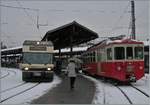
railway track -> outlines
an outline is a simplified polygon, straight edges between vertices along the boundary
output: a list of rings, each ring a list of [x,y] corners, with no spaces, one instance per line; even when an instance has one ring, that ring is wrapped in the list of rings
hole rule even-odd
[[[92,77],[102,82],[103,83],[105,84],[103,85],[107,85],[107,83],[110,84],[118,89],[124,97],[124,98],[126,101],[127,102],[130,104],[140,104],[138,103],[142,104],[145,104],[149,102],[149,95],[143,91],[136,87],[130,84],[128,85],[123,85],[125,86],[121,85],[116,85],[114,84],[110,81],[105,81],[99,78]],[[103,94],[104,99],[103,100],[103,104],[107,103],[107,94]],[[141,99],[142,100],[137,100],[137,99]],[[104,89],[103,90],[104,92]]]
[[[10,75],[10,73],[8,71],[7,74],[1,77],[0,78],[1,79],[2,79]]]
[[[103,100],[103,104],[106,104],[106,95],[104,87],[103,88],[103,93],[104,97]]]
[[[10,99],[23,93],[29,90],[30,90],[35,87],[39,85],[41,83],[38,83],[33,86],[22,91],[16,94],[10,96],[0,101],[0,103],[4,102]]]
[[[146,93],[134,86],[130,84],[130,86],[138,91],[144,95],[149,98],[150,96]]]
[[[9,72],[12,72],[15,76],[16,74],[16,72],[11,70],[6,70],[7,72],[7,74],[1,77],[0,78],[1,79],[2,79],[9,76],[11,73]]]
[[[4,90],[0,92],[0,94],[5,92],[16,88],[26,84],[26,82],[24,82],[20,84],[10,88]]]
[[[9,71],[15,74],[16,76],[16,71],[10,70],[6,70]]]
[[[137,87],[129,85],[128,88],[126,85],[125,87],[119,86],[115,86],[122,92],[120,93],[124,93],[123,94],[129,102],[131,104],[140,104],[138,103],[143,104],[145,104],[149,102],[149,95],[146,93],[137,88]],[[141,100],[136,100],[139,99]]]
[[[120,91],[126,98],[130,104],[134,104],[133,103],[126,93],[119,87],[118,86],[114,86],[117,87]]]

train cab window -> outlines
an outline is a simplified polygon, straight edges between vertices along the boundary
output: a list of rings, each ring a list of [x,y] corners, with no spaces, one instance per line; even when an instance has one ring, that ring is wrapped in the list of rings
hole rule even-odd
[[[112,60],[112,50],[113,49],[109,48],[107,50],[107,58],[108,60]]]
[[[114,50],[114,57],[116,60],[120,60],[125,59],[125,51],[124,47],[115,47]]]
[[[127,47],[126,50],[126,58],[129,59],[133,59],[133,48],[131,47]]]
[[[135,53],[135,59],[143,59],[143,47],[135,47],[134,51]]]

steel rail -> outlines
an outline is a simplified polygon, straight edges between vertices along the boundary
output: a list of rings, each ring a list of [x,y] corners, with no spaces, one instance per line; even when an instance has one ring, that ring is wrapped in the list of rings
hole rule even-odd
[[[25,92],[32,89],[33,88],[40,84],[41,83],[37,83],[37,84],[31,87],[20,92],[16,94],[2,100],[0,102],[1,103],[8,100],[12,98]]]

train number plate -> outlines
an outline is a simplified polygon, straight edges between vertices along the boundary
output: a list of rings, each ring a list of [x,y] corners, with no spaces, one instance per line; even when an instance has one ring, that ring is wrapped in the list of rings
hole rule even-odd
[[[133,66],[127,66],[127,71],[129,72],[133,71]]]
[[[35,76],[41,76],[41,73],[40,72],[36,72],[32,74]]]

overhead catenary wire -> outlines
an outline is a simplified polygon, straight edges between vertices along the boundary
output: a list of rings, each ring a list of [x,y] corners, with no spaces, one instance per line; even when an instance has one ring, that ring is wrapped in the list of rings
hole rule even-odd
[[[5,7],[18,9],[24,9],[34,11],[39,11],[39,9],[29,8],[22,7],[12,6],[8,5],[0,4],[1,7]]]
[[[31,21],[33,21],[34,24],[36,24],[36,22],[29,14],[26,10],[27,9],[23,9],[24,12]],[[22,9],[23,7],[19,1],[17,0],[16,0],[18,4]]]
[[[37,20],[34,20],[25,9],[23,9],[27,16],[33,21],[37,28],[40,34],[39,38],[40,36],[40,39],[42,39],[41,34],[41,30],[40,32],[39,25],[40,27],[38,20],[39,22],[39,9],[37,9]],[[17,0],[16,0],[19,6],[22,7],[23,7],[19,1]]]
[[[29,8],[23,7],[19,1],[17,0],[16,0],[18,5],[20,6],[13,6],[2,4],[0,4],[1,7],[11,8],[16,9],[22,9],[26,15],[28,19],[30,19],[33,23],[33,25],[34,23],[37,28],[39,33],[41,36],[41,32],[38,27],[38,21],[37,23],[38,20],[34,20],[28,12],[29,11],[35,11],[37,14],[37,19],[38,19],[39,11],[41,9]],[[41,39],[41,37],[40,35],[40,39]],[[28,11],[27,12],[27,10],[28,10]]]
[[[112,29],[110,31],[111,34],[114,30],[119,29],[117,27],[120,22],[123,18],[125,13],[128,12],[127,10],[130,4],[130,2],[128,2],[127,6],[123,9],[123,13],[120,15],[119,19],[116,19],[118,20],[114,23],[114,27],[112,27]]]
[[[25,13],[30,20],[33,21],[34,25],[35,23],[37,27],[38,26],[36,21],[32,18],[26,10],[30,11],[28,10],[37,12],[37,18],[39,14],[39,9],[31,8],[27,8],[22,6],[20,2],[17,0],[16,0],[19,6],[20,7],[16,6],[12,6],[8,5],[0,4],[1,7],[5,7],[9,8],[20,9],[24,10]]]

